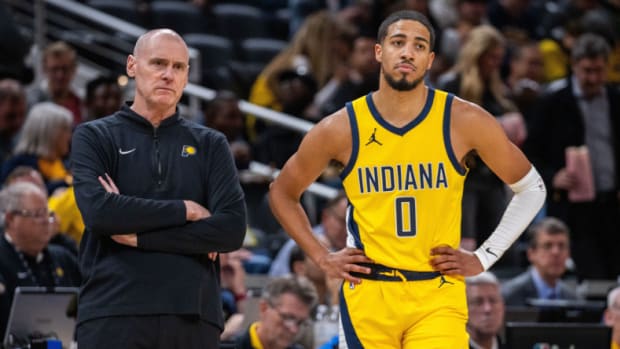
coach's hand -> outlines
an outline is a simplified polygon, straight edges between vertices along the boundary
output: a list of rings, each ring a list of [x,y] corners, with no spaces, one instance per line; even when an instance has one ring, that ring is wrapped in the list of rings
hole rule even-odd
[[[433,269],[440,272],[445,275],[456,275],[471,276],[476,275],[484,271],[482,265],[477,257],[473,252],[462,249],[455,249],[449,246],[444,245],[431,249],[431,258],[430,263]]]
[[[120,244],[132,247],[137,247],[137,235],[135,234],[118,234],[116,235],[112,235],[111,238],[116,242]]]
[[[357,265],[357,263],[373,263],[373,261],[364,255],[363,250],[352,248],[344,248],[344,249],[326,254],[316,262],[329,278],[338,278],[343,279],[347,282],[351,282],[357,284],[361,283],[361,279],[351,275],[350,272],[356,272],[366,274],[370,274],[370,268]]]

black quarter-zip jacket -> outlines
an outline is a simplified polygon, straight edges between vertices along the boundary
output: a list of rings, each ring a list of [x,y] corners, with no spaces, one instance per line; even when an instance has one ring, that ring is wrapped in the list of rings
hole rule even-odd
[[[218,132],[182,118],[177,113],[167,118],[156,128],[126,105],[113,115],[78,126],[73,135],[71,159],[76,199],[86,226],[79,253],[79,261],[83,278],[78,307],[78,323],[96,318],[123,315],[183,314],[196,316],[223,328],[218,269],[216,264],[207,258],[207,252],[225,252],[237,249],[241,246],[246,228],[246,209],[234,162],[225,137]],[[183,200],[192,200],[206,207],[213,216],[194,222],[187,222]],[[138,237],[138,248],[130,247],[113,242],[110,235],[135,233]],[[96,178],[108,173],[119,189],[120,194],[107,193]]]

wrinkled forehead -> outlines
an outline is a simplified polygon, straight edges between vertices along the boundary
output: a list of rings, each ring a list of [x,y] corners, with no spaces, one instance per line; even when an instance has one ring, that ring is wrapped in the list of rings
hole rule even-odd
[[[189,60],[189,54],[187,46],[180,36],[170,31],[157,31],[148,33],[139,39],[134,49],[134,55],[139,56],[145,56],[160,55],[180,57],[185,58],[184,61]]]

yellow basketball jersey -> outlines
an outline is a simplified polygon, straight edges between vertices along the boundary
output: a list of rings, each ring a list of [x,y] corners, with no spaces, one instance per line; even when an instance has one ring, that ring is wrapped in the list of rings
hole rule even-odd
[[[372,100],[371,93],[346,105],[352,132],[352,149],[351,158],[341,174],[345,190],[350,202],[347,216],[348,246],[364,249],[366,255],[377,263],[396,268],[421,271],[432,270],[429,263],[431,248],[441,245],[458,246],[460,241],[461,221],[461,202],[466,170],[459,163],[454,154],[450,139],[450,113],[453,96],[445,92],[429,88],[426,103],[420,114],[404,127],[396,127],[388,123],[379,113]]]

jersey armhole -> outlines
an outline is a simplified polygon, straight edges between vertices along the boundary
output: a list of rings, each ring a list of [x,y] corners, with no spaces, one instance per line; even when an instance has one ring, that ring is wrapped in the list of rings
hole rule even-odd
[[[352,102],[346,102],[346,109],[349,120],[351,130],[352,144],[351,154],[348,162],[340,174],[341,181],[345,179],[352,169],[357,159],[359,148],[359,132],[358,125],[356,121],[355,110],[354,110]]]
[[[451,116],[451,109],[454,96],[453,94],[449,93],[446,97],[445,105],[444,109],[443,128],[443,135],[445,148],[448,156],[454,168],[459,174],[464,175],[466,174],[467,170],[463,168],[456,157],[454,150],[452,145],[450,132]]]

